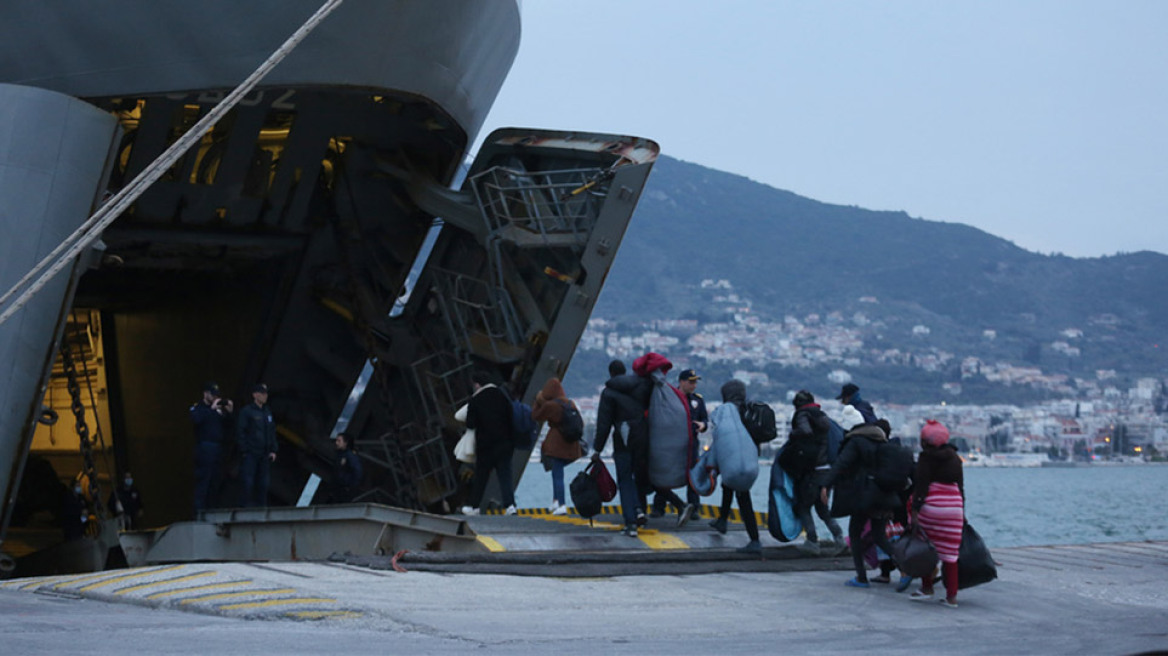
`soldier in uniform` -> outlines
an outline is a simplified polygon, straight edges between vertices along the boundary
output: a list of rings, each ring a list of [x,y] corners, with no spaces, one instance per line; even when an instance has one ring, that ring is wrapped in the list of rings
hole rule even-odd
[[[226,427],[233,411],[233,402],[229,399],[225,400],[221,399],[218,385],[212,381],[203,385],[202,399],[190,407],[189,411],[196,437],[195,454],[195,474],[194,509],[196,513],[215,506],[218,478],[225,439]]]
[[[252,391],[253,402],[241,409],[237,425],[236,436],[237,445],[241,455],[240,477],[243,488],[240,501],[242,507],[264,506],[267,502],[267,493],[270,477],[270,464],[276,460],[278,450],[274,418],[268,405],[268,387],[264,384],[257,384]]]

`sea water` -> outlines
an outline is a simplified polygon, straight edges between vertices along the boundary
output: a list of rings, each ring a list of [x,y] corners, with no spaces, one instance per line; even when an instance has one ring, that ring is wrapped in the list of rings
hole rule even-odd
[[[1003,547],[1153,540],[1168,540],[1168,466],[1151,464],[1120,466],[1094,465],[1070,468],[968,468],[964,471],[967,519],[991,546]],[[550,507],[552,499],[551,475],[538,463],[529,463],[516,492],[517,506],[529,508]],[[757,512],[766,512],[770,465],[763,465],[751,495]],[[565,487],[587,463],[586,459],[567,466],[565,474]],[[720,504],[721,492],[702,498],[702,504]],[[615,476],[613,464],[607,463],[609,470]]]

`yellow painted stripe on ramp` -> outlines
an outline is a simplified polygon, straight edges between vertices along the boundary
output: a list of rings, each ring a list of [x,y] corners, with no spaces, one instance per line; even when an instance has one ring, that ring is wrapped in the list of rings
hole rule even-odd
[[[62,580],[65,577],[59,576],[54,577],[36,578],[32,580],[22,579],[5,583],[2,587],[17,587],[18,590],[27,590],[45,585],[50,585]]]
[[[652,549],[659,550],[669,550],[690,549],[689,545],[672,534],[650,529],[638,531],[638,538]]]
[[[493,538],[483,535],[477,535],[476,540],[491,552],[501,552],[506,551],[502,544]]]
[[[115,595],[122,595],[142,590],[148,588],[184,582],[215,575],[217,572],[210,571],[206,571],[185,576],[140,584],[119,589],[114,592]]]
[[[303,619],[351,618],[361,617],[365,614],[357,611],[336,610],[334,611],[324,611],[315,610],[311,611],[291,611],[283,614],[286,616]]]
[[[198,603],[245,596],[255,596],[285,594],[293,594],[297,590],[290,588],[283,588],[279,589],[253,590],[224,593],[203,596],[181,600],[180,604],[184,605],[194,603]]]
[[[65,586],[78,583],[82,583],[110,576],[110,571],[95,574],[68,578],[56,584],[52,585],[52,589],[59,589]]]
[[[143,598],[151,600],[191,592],[199,592],[251,584],[253,580],[244,580],[240,581],[232,581],[212,584],[208,584],[159,592],[147,595]]]
[[[255,608],[263,608],[283,605],[287,605],[307,603],[336,603],[337,599],[325,598],[286,598],[255,602],[248,602],[216,606],[220,610],[233,610]]]
[[[90,584],[80,588],[77,592],[86,592],[120,582],[166,572],[178,570],[187,566],[185,565],[175,565],[175,566],[138,572],[110,578]]]

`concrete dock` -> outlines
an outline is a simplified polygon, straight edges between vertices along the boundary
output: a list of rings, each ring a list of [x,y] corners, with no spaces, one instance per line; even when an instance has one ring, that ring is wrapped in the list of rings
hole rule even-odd
[[[371,558],[339,555],[326,562],[189,563],[0,582],[0,629],[6,654],[90,653],[393,653],[625,653],[761,653],[781,650],[799,653],[1132,654],[1168,649],[1168,542],[1148,542],[994,549],[1000,579],[961,592],[957,609],[912,600],[883,584],[864,590],[845,587],[849,558],[804,558],[792,547],[764,537],[764,557],[744,557],[733,549],[746,539],[739,529],[723,537],[700,525],[631,539],[603,527],[560,528],[589,537],[589,549],[515,552],[502,545],[533,538],[518,518],[480,518],[474,524],[491,527],[498,550],[487,556]],[[727,545],[677,546],[723,540]],[[669,540],[675,540],[673,549],[652,548]]]

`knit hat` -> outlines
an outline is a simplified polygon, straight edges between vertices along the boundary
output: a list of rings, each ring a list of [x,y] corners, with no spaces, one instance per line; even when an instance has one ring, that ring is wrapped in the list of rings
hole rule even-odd
[[[937,421],[930,418],[922,428],[920,432],[920,438],[922,443],[935,447],[948,443],[949,439],[949,431],[944,425]]]
[[[845,431],[849,431],[856,426],[861,425],[865,423],[863,416],[855,407],[849,405],[845,405],[841,413],[839,423]]]

